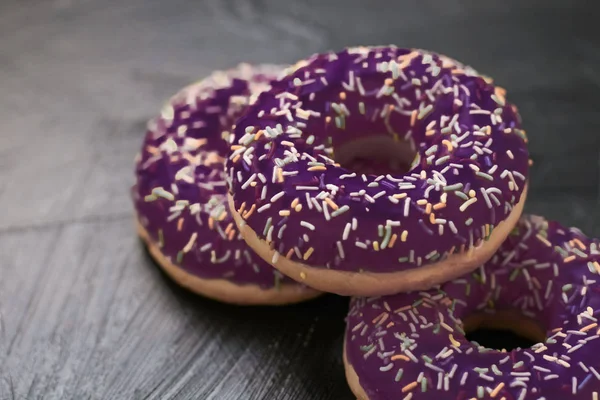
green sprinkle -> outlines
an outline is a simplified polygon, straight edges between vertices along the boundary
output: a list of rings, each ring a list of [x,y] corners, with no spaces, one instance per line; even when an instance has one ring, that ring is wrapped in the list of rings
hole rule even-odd
[[[391,239],[392,234],[392,230],[390,226],[386,226],[386,230],[384,238],[381,244],[381,248],[383,249],[387,248],[388,245]]]
[[[554,248],[556,252],[557,252],[563,256],[564,257],[566,257],[568,254],[568,252],[563,249],[559,246],[555,246]]]
[[[469,218],[465,221],[465,225],[468,226],[470,226],[473,222],[473,218],[469,217],[471,218]]]
[[[436,160],[435,165],[440,165],[446,162],[451,157],[448,155],[441,157],[440,158]]]
[[[433,332],[434,334],[438,334],[440,332],[441,326],[439,323],[437,323],[434,325]]]
[[[591,273],[597,273],[597,272],[592,262],[588,262],[587,264],[588,268]]]
[[[272,223],[272,217],[269,217],[266,222],[263,232],[263,236],[266,236],[269,229]]]
[[[364,102],[360,101],[362,102],[359,102],[359,112],[364,115],[366,111],[365,110],[365,106]]]
[[[177,263],[181,263],[184,255],[183,251],[179,251],[177,254]]]
[[[471,284],[469,283],[466,284],[465,292],[467,296],[469,296],[471,291]]]
[[[476,160],[478,157],[478,156],[476,153],[474,154],[470,157],[468,157],[472,160]]]
[[[281,287],[280,282],[281,284],[281,278],[279,274],[275,273],[274,274],[274,286],[276,290],[276,291],[280,291]]]
[[[518,362],[514,364],[512,368],[515,369],[517,369],[523,366],[524,362],[522,361],[518,361]]]
[[[424,377],[421,381],[421,390],[422,392],[426,392],[427,390],[427,378]]]
[[[395,382],[399,382],[401,379],[403,374],[403,370],[404,369],[400,368],[397,373],[395,377]]]
[[[430,104],[421,110],[420,111],[417,117],[419,120],[424,118],[425,117],[430,113],[433,108],[433,106],[434,105]]]
[[[464,185],[461,183],[457,183],[455,184],[449,185],[444,187],[443,190],[445,192],[458,190],[462,189]]]
[[[487,373],[489,369],[487,368],[478,367],[474,367],[473,370],[478,373],[480,374],[485,373]]]
[[[341,214],[349,210],[350,207],[348,205],[344,205],[331,213],[332,218],[333,217],[336,217]]]
[[[566,284],[562,286],[562,291],[565,292],[566,292],[572,289],[573,285],[571,284]]]
[[[312,145],[314,143],[315,137],[314,135],[311,135],[307,138],[306,142],[307,144]]]
[[[468,200],[469,198],[466,194],[460,191],[454,191],[454,194],[458,197],[464,200]]]
[[[382,237],[384,233],[383,230],[383,225],[378,225],[378,237]]]
[[[336,127],[340,129],[345,129],[345,118],[342,116],[336,116],[335,119]]]
[[[361,346],[360,347],[361,351],[367,352],[367,351],[371,350],[374,346],[374,344],[369,344],[371,345]]]
[[[477,390],[477,394],[478,398],[483,398],[484,396],[484,388],[482,386],[478,386]]]
[[[405,263],[409,261],[409,257],[400,257],[398,260],[398,262],[403,263]]]
[[[493,373],[499,376],[503,375],[502,374],[502,372],[501,372],[496,364],[492,364],[492,366],[491,368]]]
[[[514,281],[519,274],[520,273],[520,269],[514,269],[510,275],[509,277],[509,281]]]
[[[489,174],[478,171],[477,170],[476,175],[481,177],[490,181],[493,181],[493,177],[490,175]]]
[[[580,257],[585,258],[587,257],[587,255],[581,251],[581,250],[577,248],[573,248],[572,251],[574,253]]]
[[[153,194],[149,194],[144,197],[145,202],[151,202],[157,200],[158,197],[157,196]]]
[[[423,303],[423,299],[419,299],[415,301],[414,301],[412,305],[414,309],[415,308],[419,306]]]
[[[422,355],[422,359],[426,362],[428,363],[432,363],[433,360],[429,357],[426,355]]]
[[[432,252],[428,253],[425,257],[425,259],[429,260],[429,259],[433,257],[438,253],[437,250],[433,250]]]

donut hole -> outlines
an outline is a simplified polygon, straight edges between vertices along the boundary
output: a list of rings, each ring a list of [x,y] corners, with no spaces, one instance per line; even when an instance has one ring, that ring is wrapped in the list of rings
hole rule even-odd
[[[537,343],[546,341],[546,331],[542,325],[537,321],[524,315],[517,310],[503,310],[492,313],[480,313],[471,315],[463,320],[464,329],[468,340],[486,348],[510,351],[517,348],[528,348]]]
[[[388,174],[404,174],[410,171],[412,165],[417,155],[415,145],[412,140],[395,140],[388,135],[373,135],[366,137],[358,138],[340,145],[334,147],[334,160],[343,167],[353,172],[368,174],[375,174],[379,175]]]

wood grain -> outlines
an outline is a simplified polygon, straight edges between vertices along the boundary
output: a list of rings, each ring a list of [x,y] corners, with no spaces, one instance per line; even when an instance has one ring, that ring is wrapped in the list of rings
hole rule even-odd
[[[352,398],[344,380],[340,353],[347,299],[331,296],[295,307],[246,309],[222,305],[187,294],[172,284],[153,266],[134,233],[128,189],[133,179],[133,158],[141,143],[146,121],[174,91],[214,69],[229,67],[241,61],[289,63],[315,52],[359,44],[394,44],[438,50],[465,61],[497,79],[520,108],[530,139],[534,164],[528,211],[540,213],[598,236],[600,182],[600,38],[589,2],[552,0],[487,2],[468,0],[398,2],[349,0],[341,1],[212,0],[208,1],[114,0],[0,1],[0,400],[27,399],[237,399],[342,400]]]

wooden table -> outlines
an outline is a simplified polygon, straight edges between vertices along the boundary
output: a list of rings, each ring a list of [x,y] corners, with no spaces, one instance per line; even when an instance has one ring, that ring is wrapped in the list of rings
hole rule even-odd
[[[271,309],[230,307],[195,297],[174,286],[155,268],[135,236],[128,190],[133,181],[133,157],[140,145],[146,122],[172,92],[217,68],[227,68],[241,61],[289,63],[315,52],[359,44],[393,44],[438,50],[471,64],[498,80],[521,110],[535,161],[528,210],[580,227],[588,234],[600,234],[598,198],[600,131],[600,37],[591,2],[558,0],[485,2],[480,0],[365,1],[189,0],[5,0],[0,3],[0,399],[249,399],[340,400],[352,398],[344,380],[341,349],[347,299],[331,296],[299,306]]]

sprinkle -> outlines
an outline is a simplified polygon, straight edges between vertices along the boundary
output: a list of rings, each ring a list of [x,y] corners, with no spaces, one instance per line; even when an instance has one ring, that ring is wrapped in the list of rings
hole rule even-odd
[[[312,231],[313,231],[317,228],[312,224],[310,223],[305,221],[301,221],[300,224],[300,225],[309,229]]]

